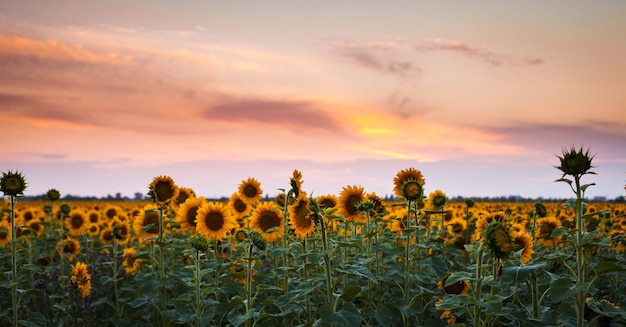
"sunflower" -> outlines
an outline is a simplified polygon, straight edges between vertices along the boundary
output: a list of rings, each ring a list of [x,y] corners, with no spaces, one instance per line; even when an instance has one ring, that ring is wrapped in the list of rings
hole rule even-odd
[[[10,243],[11,239],[11,232],[12,234],[11,227],[11,223],[6,220],[0,220],[0,247],[3,247]]]
[[[122,210],[119,206],[113,205],[110,205],[106,206],[103,212],[103,217],[107,222],[121,215],[123,211]]]
[[[18,171],[12,172],[9,170],[8,172],[4,172],[0,178],[0,189],[4,194],[6,196],[18,196],[23,195],[24,190],[27,186],[24,176]]]
[[[494,222],[503,223],[507,221],[506,215],[504,211],[498,211],[490,213],[484,211],[478,212],[478,218],[476,222],[476,228],[477,238],[480,238],[482,232],[486,230],[488,224]]]
[[[57,244],[57,248],[60,254],[64,257],[69,255],[68,259],[71,263],[80,253],[80,243],[76,240],[70,237],[63,240]]]
[[[112,244],[115,237],[113,233],[113,228],[111,227],[107,227],[100,230],[100,242],[105,245],[107,245]]]
[[[159,226],[160,222],[158,209],[153,205],[146,205],[143,209],[144,213],[135,219],[133,223],[135,234],[143,238],[148,238],[157,236],[159,233]]]
[[[513,232],[514,249],[512,249],[516,252],[522,250],[520,260],[524,265],[531,260],[534,253],[532,236],[525,232]]]
[[[461,218],[454,218],[447,224],[447,228],[450,235],[459,236],[464,236],[466,232],[467,224],[466,220]]]
[[[38,220],[32,220],[27,223],[28,228],[32,231],[38,236],[41,236],[44,230],[44,225]]]
[[[123,251],[124,258],[122,264],[124,266],[126,266],[125,271],[126,275],[132,275],[136,273],[138,271],[139,267],[139,260],[136,259],[135,256],[137,252],[134,248],[125,248]]]
[[[112,233],[115,239],[117,239],[119,244],[126,244],[130,238],[130,227],[127,221],[123,221],[117,218],[114,218],[110,225],[112,229]]]
[[[437,286],[445,291],[446,294],[459,295],[464,296],[468,295],[471,285],[465,280],[460,280],[450,285],[446,285],[447,280],[450,275],[446,275],[442,280],[438,281]]]
[[[310,206],[311,205],[310,200],[305,192],[300,192],[294,203],[290,205],[288,209],[290,214],[289,219],[289,224],[294,230],[296,236],[302,239],[304,239],[315,230],[315,224],[312,218],[312,214]]]
[[[230,209],[232,214],[236,219],[239,223],[241,227],[246,227],[244,223],[244,219],[245,215],[249,214],[251,206],[243,200],[239,193],[236,192],[231,195],[228,202],[228,206]]]
[[[91,223],[87,225],[87,234],[93,237],[101,235],[100,234],[100,227],[98,224],[94,223]]]
[[[90,224],[99,224],[101,217],[101,215],[99,211],[92,209],[86,213],[86,215],[87,219]]]
[[[366,199],[372,202],[374,206],[373,211],[378,214],[383,213],[385,210],[384,204],[384,200],[374,192],[373,192],[366,194]]]
[[[261,199],[263,191],[261,189],[259,181],[254,178],[249,178],[240,183],[238,188],[238,192],[242,200],[247,203],[251,205],[257,203]]]
[[[75,209],[70,211],[69,215],[65,218],[64,224],[69,228],[70,235],[77,236],[83,234],[86,230],[88,222],[87,218],[81,209]]]
[[[230,213],[222,202],[207,202],[198,209],[196,219],[196,228],[197,232],[210,239],[216,241],[220,241],[227,237],[228,232],[237,226],[237,221]]]
[[[333,208],[337,207],[338,201],[337,197],[332,194],[328,194],[326,195],[317,196],[316,201],[321,209]]]
[[[441,210],[446,203],[447,199],[446,195],[443,191],[439,190],[434,190],[436,191],[431,192],[428,197],[428,201],[431,208],[435,210]]]
[[[19,213],[19,217],[18,218],[21,224],[26,225],[31,221],[36,220],[36,221],[40,221],[42,217],[42,213],[40,210],[33,208],[27,208]]]
[[[277,208],[273,202],[261,202],[254,210],[250,219],[250,223],[253,229],[261,233],[267,242],[273,242],[281,239],[284,229],[283,223],[284,217],[282,211]]]
[[[493,256],[498,259],[507,259],[511,254],[513,250],[514,246],[514,240],[509,227],[505,225],[505,223],[494,220],[486,225],[485,235],[487,244]]]
[[[539,243],[547,247],[552,247],[559,244],[561,240],[561,236],[551,237],[552,232],[562,226],[561,221],[553,217],[545,217],[537,220],[537,225],[540,227],[536,229],[535,235]]]
[[[352,185],[354,186],[344,186],[341,191],[337,206],[339,210],[339,214],[343,216],[347,221],[361,222],[365,222],[365,217],[358,211],[357,206],[359,203],[365,200],[364,188],[361,186]]]
[[[393,190],[396,196],[401,197],[406,197],[403,189],[409,181],[415,181],[419,184],[420,188],[425,184],[425,180],[423,177],[421,172],[412,167],[411,168],[400,170],[394,178],[394,188]]]
[[[297,198],[302,191],[302,185],[303,183],[302,178],[302,174],[299,170],[294,170],[292,176],[290,180],[291,189],[293,190],[294,197],[296,197]]]
[[[195,192],[193,189],[186,187],[179,187],[179,192],[177,197],[176,197],[172,203],[174,207],[178,207],[184,203],[188,199],[197,197],[196,196]]]
[[[167,176],[156,176],[153,180],[149,187],[150,187],[150,194],[156,204],[162,205],[176,198],[179,193],[179,189],[176,185],[171,177]]]
[[[184,201],[180,206],[175,219],[180,225],[180,229],[187,230],[191,233],[196,233],[196,218],[198,210],[201,207],[206,203],[205,197],[191,197]]]
[[[88,297],[91,291],[91,276],[88,271],[86,263],[78,262],[77,261],[76,265],[72,265],[72,273],[71,282],[76,285],[80,293],[83,298]]]
[[[52,202],[56,201],[60,199],[60,192],[56,189],[52,188],[47,191],[46,194],[47,199]]]

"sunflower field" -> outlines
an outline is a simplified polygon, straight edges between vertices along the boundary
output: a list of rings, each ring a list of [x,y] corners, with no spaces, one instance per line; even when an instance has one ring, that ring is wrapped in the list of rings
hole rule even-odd
[[[0,231],[0,326],[386,326],[626,326],[626,203],[586,202],[584,192],[594,184],[584,184],[585,174],[593,174],[589,154],[573,148],[562,153],[557,181],[572,189],[572,199],[566,202],[450,202],[442,189],[426,193],[426,178],[414,167],[401,170],[391,180],[397,200],[388,201],[356,184],[343,187],[338,194],[311,196],[298,169],[285,178],[285,187],[274,201],[263,201],[261,183],[253,177],[242,180],[228,201],[212,201],[196,195],[192,189],[177,185],[170,176],[156,176],[149,184],[150,201],[62,201],[59,189],[49,189],[46,201],[19,201],[27,185],[26,176],[14,171],[3,172],[0,189],[4,194]]]

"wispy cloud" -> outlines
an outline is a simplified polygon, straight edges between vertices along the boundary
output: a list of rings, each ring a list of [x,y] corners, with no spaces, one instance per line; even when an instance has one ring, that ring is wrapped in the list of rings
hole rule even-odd
[[[456,52],[470,57],[479,59],[492,66],[513,65],[538,65],[544,63],[543,59],[536,57],[531,57],[512,55],[508,55],[495,53],[487,49],[470,45],[459,41],[446,39],[434,38],[425,41],[415,47],[418,52],[424,52],[447,51]]]

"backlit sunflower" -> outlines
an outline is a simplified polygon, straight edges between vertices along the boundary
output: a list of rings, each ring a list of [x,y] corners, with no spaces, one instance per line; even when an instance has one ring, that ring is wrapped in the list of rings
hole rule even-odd
[[[6,220],[0,220],[0,247],[3,247],[10,243],[11,239],[11,232],[12,234],[11,227],[12,229],[10,222]]]
[[[327,194],[329,195],[322,195],[317,197],[316,200],[320,208],[320,209],[333,208],[337,207],[338,201],[337,197],[336,196],[332,194]]]
[[[260,186],[259,181],[251,177],[246,180],[242,181],[239,185],[238,190],[240,196],[243,201],[249,204],[254,204],[260,201],[263,192]]]
[[[250,205],[243,200],[239,193],[236,192],[231,195],[228,202],[228,206],[230,209],[232,214],[239,223],[240,227],[247,227],[245,222],[244,217],[249,214],[251,209],[251,205]]]
[[[57,248],[62,257],[67,257],[70,262],[74,260],[80,253],[80,243],[76,240],[70,237],[68,237],[61,241],[57,244]]]
[[[6,196],[18,196],[23,195],[24,190],[27,186],[24,176],[18,171],[12,172],[10,170],[7,172],[3,172],[0,178],[0,189],[4,194]]]
[[[206,203],[205,197],[189,197],[185,202],[181,204],[177,212],[176,221],[180,224],[180,228],[183,230],[188,231],[192,234],[196,232],[196,218],[198,210],[201,207]]]
[[[538,242],[547,247],[552,247],[559,244],[561,241],[561,236],[551,237],[552,232],[562,226],[561,221],[553,217],[547,217],[536,220],[538,227],[535,233],[535,237],[537,238]]]
[[[72,273],[71,282],[76,285],[80,293],[83,298],[87,297],[91,292],[91,276],[88,271],[86,263],[78,262],[77,261],[76,265],[72,265]]]
[[[445,286],[448,279],[450,275],[446,275],[442,280],[438,281],[437,286],[440,288],[445,290],[446,294],[459,295],[464,296],[468,294],[471,287],[467,280],[461,280],[452,284]]]
[[[420,189],[425,184],[425,180],[422,175],[421,171],[417,170],[411,166],[410,168],[401,170],[398,172],[394,178],[394,188],[393,190],[396,196],[401,197],[406,197],[405,191],[404,193],[402,188],[406,188],[406,183],[410,181],[416,181],[420,185]]]
[[[254,210],[250,219],[250,223],[252,228],[262,234],[267,242],[273,242],[281,239],[284,231],[283,221],[284,217],[282,211],[272,202],[261,202]]]
[[[523,250],[520,257],[520,261],[524,264],[528,263],[532,259],[532,255],[534,254],[533,244],[533,240],[531,235],[525,232],[514,232],[513,235],[514,247],[513,251],[517,252],[518,251]]]
[[[339,210],[339,214],[343,216],[347,221],[359,222],[363,222],[367,219],[358,211],[357,206],[360,203],[365,200],[364,188],[361,186],[352,185],[354,186],[345,186],[343,187],[339,197],[337,206]]]
[[[150,194],[156,204],[161,205],[165,204],[174,199],[178,196],[179,192],[179,188],[174,182],[172,178],[168,176],[156,176],[153,180],[149,187],[150,187]]]
[[[132,275],[136,273],[138,271],[139,267],[139,261],[135,257],[137,251],[133,248],[125,248],[123,251],[124,258],[122,264],[122,265],[126,267],[124,272],[128,275]]]
[[[216,241],[220,241],[227,237],[228,233],[234,228],[237,227],[237,222],[230,212],[222,202],[207,202],[198,209],[196,219],[196,231],[207,238]]]
[[[64,224],[69,230],[71,236],[77,236],[83,234],[86,230],[88,222],[87,218],[81,209],[75,209],[70,211],[69,215],[65,218]]]
[[[295,235],[301,239],[305,239],[309,234],[313,233],[315,227],[315,223],[312,218],[312,214],[310,206],[310,200],[305,192],[300,192],[294,203],[289,206],[288,210],[290,215],[289,218],[289,223],[291,227],[294,231]]]
[[[142,238],[147,238],[154,237],[159,235],[159,226],[160,222],[159,217],[159,212],[155,205],[146,205],[143,209],[144,213],[135,218],[133,225],[134,230],[136,235],[140,236]]]
[[[428,197],[428,202],[431,209],[437,210],[441,210],[446,203],[447,199],[446,195],[443,191],[439,190],[434,190],[436,191],[431,192]]]

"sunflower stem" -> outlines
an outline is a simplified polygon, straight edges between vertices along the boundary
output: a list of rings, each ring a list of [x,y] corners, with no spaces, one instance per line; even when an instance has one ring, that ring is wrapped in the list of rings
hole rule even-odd
[[[195,306],[194,310],[196,327],[201,325],[198,319],[202,316],[202,309],[201,286],[201,277],[200,270],[201,272],[200,259],[200,251],[196,250],[195,266],[194,273],[195,297]]]
[[[113,237],[113,279],[114,289],[115,303],[115,307],[116,313],[118,317],[121,317],[121,314],[119,304],[119,300],[118,277],[118,242],[117,237]]]
[[[18,308],[19,300],[17,297],[17,255],[16,242],[15,209],[15,205],[16,199],[14,195],[10,195],[10,202],[11,210],[10,208],[11,230],[10,248],[11,250],[11,284],[12,306],[12,326],[18,326]]]
[[[334,314],[335,310],[334,296],[333,283],[331,277],[331,260],[330,255],[328,249],[328,245],[326,229],[326,224],[324,219],[320,219],[321,231],[322,240],[324,265],[326,285],[327,291],[327,301],[332,314]]]

